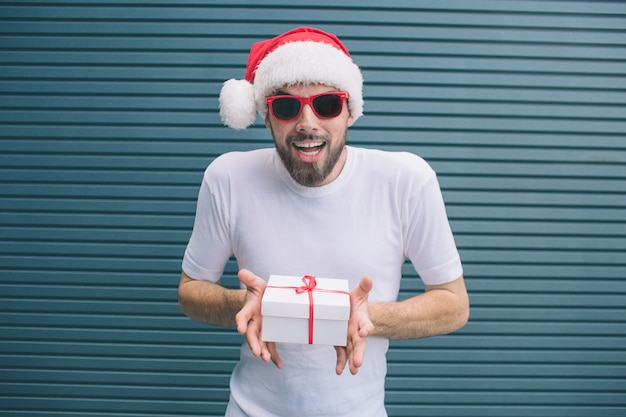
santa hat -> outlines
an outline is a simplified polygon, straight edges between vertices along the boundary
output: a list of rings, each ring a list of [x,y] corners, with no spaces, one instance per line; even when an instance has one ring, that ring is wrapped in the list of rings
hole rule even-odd
[[[360,70],[353,62],[348,51],[338,38],[334,35],[315,28],[299,27],[271,39],[253,44],[250,52],[245,75],[243,80],[231,79],[225,82],[221,90],[219,99],[220,107],[220,115],[225,125],[235,129],[244,129],[254,123],[257,111],[264,118],[267,112],[265,98],[281,87],[304,83],[322,84],[332,86],[342,91],[348,92],[348,106],[354,121],[363,114],[362,86],[363,80]]]

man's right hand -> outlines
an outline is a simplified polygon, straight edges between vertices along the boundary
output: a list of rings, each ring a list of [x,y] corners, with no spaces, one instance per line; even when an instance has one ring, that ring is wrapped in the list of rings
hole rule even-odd
[[[236,314],[235,319],[238,332],[245,335],[248,344],[254,356],[259,357],[268,364],[270,360],[279,368],[282,368],[282,362],[279,356],[274,342],[263,342],[261,339],[262,321],[261,308],[261,302],[267,283],[261,278],[247,270],[243,269],[238,272],[238,278],[246,287],[246,296],[244,305],[240,311]]]

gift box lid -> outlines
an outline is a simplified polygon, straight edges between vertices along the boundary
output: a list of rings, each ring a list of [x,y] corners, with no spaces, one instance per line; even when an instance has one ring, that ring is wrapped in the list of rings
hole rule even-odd
[[[299,293],[295,290],[306,285],[299,276],[271,275],[262,300],[262,316],[276,316],[298,318],[309,318],[310,307],[308,291]],[[315,278],[317,285],[311,292],[313,297],[314,307],[314,318],[324,320],[348,320],[350,315],[350,301],[348,281],[343,279],[323,278]]]

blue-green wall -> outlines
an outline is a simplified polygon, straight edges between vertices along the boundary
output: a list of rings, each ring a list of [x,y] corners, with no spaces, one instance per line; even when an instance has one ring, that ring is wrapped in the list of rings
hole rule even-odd
[[[619,1],[450,0],[446,1],[215,1],[78,1],[0,2],[0,416],[220,416],[228,396],[228,378],[242,340],[233,329],[210,328],[193,322],[179,313],[176,296],[182,253],[190,233],[202,170],[222,152],[273,145],[262,123],[241,133],[222,127],[217,112],[217,95],[224,79],[242,78],[250,44],[301,24],[317,26],[341,36],[365,76],[365,113],[348,135],[351,144],[412,151],[426,158],[438,172],[464,265],[473,308],[470,324],[454,335],[391,343],[387,394],[389,416],[528,416],[605,417],[626,415],[626,3]],[[401,296],[410,296],[422,287],[408,265]],[[229,265],[226,283],[234,286],[235,264]]]

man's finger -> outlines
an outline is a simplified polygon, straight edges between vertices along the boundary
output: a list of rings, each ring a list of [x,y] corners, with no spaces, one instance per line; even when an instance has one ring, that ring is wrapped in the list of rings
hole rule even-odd
[[[266,363],[268,363],[273,359],[269,349],[266,343],[262,341],[259,341],[259,345],[261,350],[261,354],[260,356],[262,360]]]
[[[235,315],[235,319],[237,330],[240,334],[245,334],[247,330],[248,324],[251,319],[251,314],[248,310],[244,304],[244,307]]]
[[[275,366],[280,369],[283,367],[283,363],[278,353],[277,347],[275,342],[267,342],[266,344],[268,351],[271,356],[271,359]]]
[[[356,374],[363,363],[364,356],[366,344],[366,340],[364,338],[359,340],[355,340],[353,344],[353,349],[351,354],[350,363],[350,370],[352,374]]]
[[[358,300],[367,299],[369,293],[373,287],[373,282],[370,277],[364,276],[360,281],[358,286],[353,290],[353,294]]]
[[[335,346],[336,354],[337,352],[336,373],[337,375],[341,375],[343,372],[345,368],[348,358],[347,350],[346,347],[340,346]]]
[[[245,333],[246,340],[254,356],[259,357],[263,353],[262,350],[261,342],[259,338],[260,332],[260,327],[258,322],[252,319],[248,324]]]
[[[241,269],[238,273],[238,277],[241,282],[248,287],[249,287],[253,286],[256,279],[256,276],[250,271],[245,269]]]

